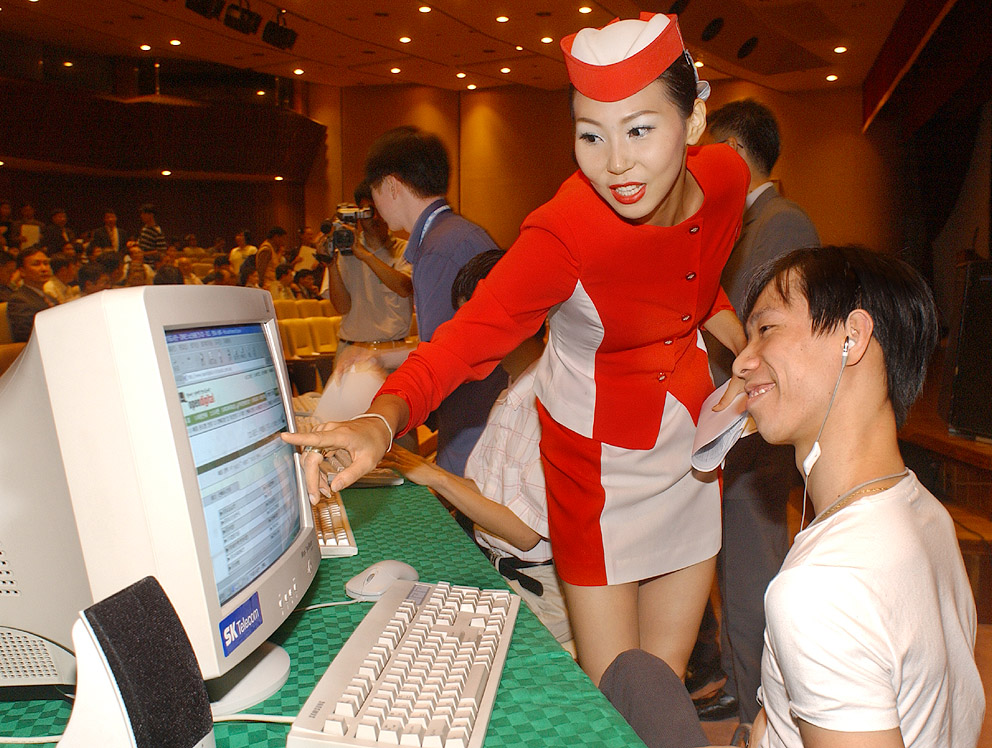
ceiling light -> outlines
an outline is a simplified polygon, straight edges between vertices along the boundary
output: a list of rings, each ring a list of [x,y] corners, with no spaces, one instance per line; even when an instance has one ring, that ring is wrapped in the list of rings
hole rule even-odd
[[[460,72],[456,74],[456,76],[457,78],[462,79],[466,77],[466,73],[462,72]]]
[[[500,69],[500,73],[507,74],[511,72],[511,69],[508,67],[504,67]]]
[[[847,47],[843,46],[838,46],[833,49],[834,53],[841,54],[847,52]]]
[[[427,13],[431,12],[432,8],[429,6],[423,5],[425,6],[420,6],[418,10],[422,13]]]
[[[525,47],[518,45],[516,46],[515,47],[516,51],[523,51]]]
[[[506,16],[500,16],[495,19],[498,23],[505,23],[509,21],[509,18]]]
[[[477,88],[476,84],[469,84],[467,87],[468,90],[474,90]]]
[[[301,68],[297,68],[292,72],[296,75],[303,75],[305,71]]]
[[[578,9],[579,13],[586,14],[590,13],[592,12],[592,8],[587,6],[583,6]]]
[[[229,27],[241,33],[248,35],[255,34],[261,23],[261,15],[250,10],[250,6],[247,0],[239,0],[237,4],[231,3],[228,7],[224,17],[224,24]]]
[[[404,37],[400,37],[399,41],[404,44],[410,43],[413,40],[409,37],[405,36]]]
[[[401,69],[397,67],[394,67],[389,70],[393,74],[399,74],[401,71]]]
[[[826,76],[826,80],[830,82],[835,82],[838,78],[838,76],[834,74],[829,74],[831,75]]]
[[[552,37],[544,36],[546,37],[542,37],[540,41],[545,44],[549,44],[553,42],[553,38]]]
[[[696,68],[700,68],[704,67],[704,63],[701,61],[697,60],[693,63]]]
[[[186,8],[195,12],[209,19],[214,19],[219,18],[225,4],[225,0],[186,0],[185,4]]]
[[[257,96],[264,96],[266,93],[266,91],[264,90],[257,90],[256,93]]]
[[[149,51],[151,50],[151,46],[147,44],[143,44],[140,46],[140,50],[145,51]]]
[[[164,176],[169,176],[172,174],[171,170],[169,170],[165,169],[167,170],[162,170],[161,173]]]
[[[67,68],[71,68],[73,65],[74,64],[70,61],[64,61],[63,64],[63,66]]]
[[[281,176],[275,176],[274,179],[274,181],[282,181],[285,179]]]
[[[181,41],[177,39],[173,39],[168,43],[173,46],[179,46],[181,45]]]
[[[276,17],[276,20],[267,22],[263,30],[262,37],[263,42],[282,50],[286,50],[292,48],[296,41],[297,37],[297,32],[289,28],[286,24],[285,16],[287,11],[280,9]]]

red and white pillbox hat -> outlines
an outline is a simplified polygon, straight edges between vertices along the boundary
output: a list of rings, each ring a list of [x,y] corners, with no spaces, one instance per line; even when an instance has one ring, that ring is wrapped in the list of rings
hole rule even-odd
[[[617,101],[635,94],[661,75],[680,55],[689,55],[684,45],[675,15],[641,13],[639,19],[614,20],[601,29],[585,28],[560,40],[570,80],[579,92],[597,101]],[[697,96],[703,100],[709,96],[709,84],[697,79]]]

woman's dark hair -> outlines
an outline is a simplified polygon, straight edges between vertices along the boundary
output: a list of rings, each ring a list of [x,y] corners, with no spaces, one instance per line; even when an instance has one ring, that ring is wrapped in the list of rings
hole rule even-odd
[[[697,97],[696,78],[695,69],[686,54],[681,54],[656,80],[664,84],[665,91],[668,98],[676,107],[684,119],[688,119],[692,112]],[[574,96],[576,89],[572,85],[569,98],[571,118],[575,120],[574,109]]]
[[[691,115],[697,95],[696,78],[695,68],[687,55],[683,53],[657,78],[665,84],[666,93],[670,101],[674,104],[685,120]]]
[[[750,280],[742,313],[746,321],[763,289],[771,283],[784,301],[789,302],[791,294],[798,292],[806,300],[814,334],[829,333],[845,322],[849,314],[856,309],[864,309],[874,322],[873,336],[881,346],[885,367],[888,393],[898,426],[902,425],[923,384],[928,360],[938,341],[938,325],[936,309],[931,291],[917,271],[897,257],[854,246],[828,246],[796,250],[757,268]]]

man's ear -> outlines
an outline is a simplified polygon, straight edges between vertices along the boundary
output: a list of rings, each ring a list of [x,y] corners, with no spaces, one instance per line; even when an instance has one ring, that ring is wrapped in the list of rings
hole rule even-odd
[[[844,325],[844,331],[850,343],[848,348],[847,365],[853,365],[859,362],[867,350],[872,337],[874,324],[872,318],[868,312],[862,309],[856,309],[849,313]]]
[[[688,118],[686,124],[686,141],[687,145],[695,145],[699,140],[706,128],[706,106],[704,100],[696,98],[694,102],[693,109]]]

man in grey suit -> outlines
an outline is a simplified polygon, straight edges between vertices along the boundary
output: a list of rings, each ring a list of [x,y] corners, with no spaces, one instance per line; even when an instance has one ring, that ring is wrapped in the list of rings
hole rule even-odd
[[[790,543],[787,533],[786,509],[789,490],[801,480],[790,447],[768,445],[757,433],[738,442],[726,457],[723,475],[723,508],[724,540],[718,561],[718,576],[721,594],[721,667],[729,678],[722,691],[696,704],[701,719],[725,719],[737,712],[742,722],[752,722],[760,709],[755,697],[759,683],[764,624],[763,595],[768,584],[781,565]],[[802,208],[780,196],[769,176],[780,152],[778,125],[770,109],[756,101],[749,99],[728,103],[707,118],[711,137],[734,148],[749,167],[751,179],[745,205],[743,229],[720,280],[736,310],[742,309],[748,280],[756,267],[794,249],[820,245],[815,227]],[[711,368],[718,386],[731,376],[733,354],[718,345],[709,345]]]

